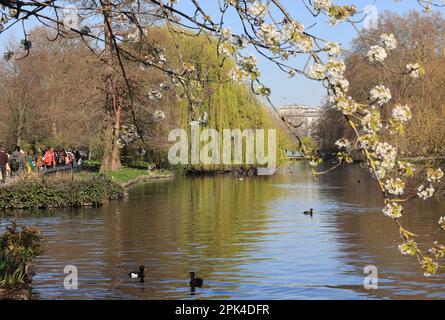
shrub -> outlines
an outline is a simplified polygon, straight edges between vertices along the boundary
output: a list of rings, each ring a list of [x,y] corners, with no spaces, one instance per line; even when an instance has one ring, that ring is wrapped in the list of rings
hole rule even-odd
[[[96,160],[84,160],[82,163],[82,169],[93,172],[98,172],[100,171],[101,163],[100,161]]]
[[[116,183],[102,176],[96,176],[91,179],[53,178],[42,178],[36,177],[23,179],[7,187],[0,188],[0,209],[7,209],[52,208],[91,206],[98,206],[110,200],[118,199],[124,197],[124,191],[122,187]]]
[[[26,227],[22,227],[20,231],[14,221],[12,224],[6,227],[6,231],[0,239],[0,288],[8,290],[19,289],[25,287],[31,283],[31,276],[29,272],[29,266],[33,258],[41,254],[40,238],[39,236],[40,232],[38,228],[28,226]]]

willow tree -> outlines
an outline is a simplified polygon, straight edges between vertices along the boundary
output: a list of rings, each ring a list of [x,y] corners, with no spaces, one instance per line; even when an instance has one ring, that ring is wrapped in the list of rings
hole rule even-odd
[[[342,164],[351,162],[350,152],[353,147],[358,150],[372,175],[376,179],[385,199],[383,213],[391,219],[400,232],[401,239],[400,252],[415,256],[427,277],[437,272],[439,258],[445,256],[445,246],[436,243],[426,251],[419,249],[413,233],[402,226],[403,205],[412,198],[405,196],[405,179],[412,174],[414,165],[401,159],[396,145],[385,140],[388,134],[401,135],[406,124],[412,117],[410,106],[393,103],[391,92],[383,82],[369,89],[367,100],[357,101],[348,95],[349,83],[344,75],[346,67],[340,56],[342,49],[340,45],[313,33],[313,29],[305,27],[295,16],[307,12],[307,18],[322,16],[330,26],[343,23],[348,24],[361,33],[358,24],[364,17],[355,5],[340,5],[331,0],[304,0],[288,5],[279,0],[235,0],[215,1],[111,0],[99,1],[89,0],[74,2],[77,6],[77,14],[83,19],[79,25],[64,22],[62,11],[66,2],[59,0],[38,1],[0,0],[3,32],[18,22],[33,17],[45,25],[56,29],[59,36],[73,35],[97,40],[100,44],[92,48],[107,65],[116,77],[121,77],[127,85],[125,68],[121,62],[122,55],[163,71],[165,76],[178,81],[183,88],[192,110],[199,101],[194,101],[192,93],[201,81],[195,78],[191,64],[184,60],[180,68],[169,68],[169,57],[165,56],[159,48],[152,48],[149,54],[123,43],[142,38],[150,43],[144,31],[144,24],[152,22],[165,24],[173,35],[181,33],[184,27],[194,34],[208,32],[218,43],[218,52],[223,61],[225,56],[234,59],[238,64],[229,73],[234,81],[247,81],[255,93],[268,98],[271,90],[263,85],[255,56],[246,53],[246,49],[252,50],[270,61],[280,70],[292,77],[299,75],[324,83],[332,108],[338,111],[354,132],[354,140],[342,139],[336,142],[338,163],[326,171],[320,172],[316,170],[322,161],[316,151],[302,146],[302,150],[313,167],[314,176],[331,171]],[[404,77],[419,78],[423,70],[418,61],[412,61],[402,68],[385,64],[388,53],[397,54],[397,35],[385,32],[376,39],[361,38],[366,49],[365,54],[370,64],[381,65],[391,70],[394,78]],[[430,167],[425,170],[418,188],[418,196],[425,199],[430,198],[443,176],[442,169]],[[428,12],[434,7],[445,6],[441,0],[417,0],[418,5]],[[117,144],[119,135],[115,111],[112,145]],[[24,30],[23,48],[25,52],[32,48]],[[133,109],[131,87],[121,94],[131,97],[127,108]],[[109,94],[108,101],[119,103],[117,95]],[[391,113],[380,112],[383,105],[391,106]],[[231,30],[226,26],[228,17],[235,29]],[[440,228],[445,229],[445,217],[439,221]],[[15,54],[10,52],[4,56],[15,59]],[[182,54],[178,50],[177,54],[181,60]],[[114,90],[111,84],[108,90]],[[292,126],[286,123],[291,131]],[[135,118],[136,129],[138,124]]]
[[[230,77],[229,73],[235,66],[235,62],[229,58],[222,64],[222,58],[217,54],[217,43],[207,31],[195,36],[182,28],[182,33],[174,36],[170,33],[168,27],[147,27],[146,34],[150,40],[149,44],[142,42],[135,41],[131,44],[127,43],[127,47],[133,46],[133,50],[139,47],[145,48],[148,56],[151,47],[162,47],[165,54],[170,57],[170,66],[180,68],[183,62],[187,63],[189,81],[184,81],[183,85],[188,86],[188,90],[181,90],[182,84],[178,81],[166,82],[161,71],[154,68],[149,68],[143,64],[135,66],[130,60],[126,64],[130,81],[133,86],[134,98],[138,107],[143,104],[144,108],[137,107],[137,117],[141,135],[148,143],[148,147],[154,144],[168,148],[170,145],[167,139],[169,131],[179,127],[188,130],[192,121],[198,122],[202,127],[217,129],[222,140],[224,129],[230,128],[243,130],[255,128],[272,129],[278,129],[278,147],[282,149],[291,147],[290,139],[285,129],[279,126],[279,123],[267,107],[263,104],[259,100],[244,83],[236,83]],[[224,166],[192,166],[196,169],[207,170],[222,170]],[[125,125],[124,135],[129,142],[134,142],[138,135],[129,140],[128,128],[135,133],[133,127]],[[161,113],[165,118],[157,121],[150,114]],[[177,51],[181,52],[181,56],[174,56]],[[147,99],[147,87],[150,94]]]

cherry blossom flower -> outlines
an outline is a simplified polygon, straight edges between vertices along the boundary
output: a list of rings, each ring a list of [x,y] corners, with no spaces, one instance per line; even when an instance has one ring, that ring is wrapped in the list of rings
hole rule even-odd
[[[412,114],[409,107],[406,105],[396,105],[392,111],[392,115],[393,117],[396,121],[405,122],[409,121],[412,117]]]
[[[396,49],[397,47],[397,41],[393,34],[382,34],[381,36],[381,40],[382,44],[386,49],[390,51]]]
[[[405,184],[404,180],[403,182],[400,178],[393,179],[391,178],[385,181],[385,188],[388,192],[389,193],[393,195],[402,195],[404,192]]]
[[[420,185],[422,186],[419,186],[417,196],[422,199],[425,200],[429,199],[429,198],[433,197],[435,191],[434,187],[430,185],[430,186],[426,188],[424,185]]]
[[[372,101],[375,101],[381,106],[389,102],[392,98],[392,96],[390,90],[383,85],[378,85],[370,91],[370,97]]]
[[[398,219],[398,218],[402,217],[403,207],[394,202],[389,202],[383,210],[383,213],[387,216],[394,219]]]
[[[336,146],[341,149],[343,148],[346,149],[350,147],[351,145],[350,141],[349,140],[345,138],[340,138],[342,139],[337,140],[335,143]]]
[[[369,61],[372,62],[376,61],[378,62],[382,62],[387,58],[387,54],[386,50],[383,47],[376,45],[372,46],[371,45],[370,49],[367,54]]]
[[[315,10],[322,11],[327,11],[331,8],[333,4],[332,5],[332,0],[312,0],[312,6],[313,6]]]

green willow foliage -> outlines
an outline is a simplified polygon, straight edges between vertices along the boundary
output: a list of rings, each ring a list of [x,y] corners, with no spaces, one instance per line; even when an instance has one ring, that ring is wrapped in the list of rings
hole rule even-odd
[[[288,133],[278,123],[279,119],[274,119],[272,112],[263,104],[247,85],[235,83],[227,76],[229,72],[235,65],[234,60],[218,58],[216,44],[204,34],[199,36],[188,36],[175,34],[173,40],[173,35],[165,28],[157,28],[154,36],[159,38],[159,45],[165,48],[168,57],[173,59],[173,63],[178,65],[181,63],[174,43],[178,45],[183,60],[194,67],[193,77],[201,79],[200,83],[192,83],[190,87],[190,95],[200,100],[202,104],[196,104],[193,113],[190,109],[189,101],[185,96],[172,107],[179,110],[179,125],[186,130],[190,129],[189,123],[193,115],[199,117],[205,111],[209,117],[209,121],[203,128],[211,128],[219,131],[222,142],[222,129],[265,129],[267,142],[267,129],[277,129],[277,148],[278,162],[284,161],[284,154],[280,151],[291,147],[292,143]],[[195,169],[207,170],[205,165]]]
[[[222,83],[211,82],[206,85],[201,92],[200,97],[204,104],[203,109],[209,114],[209,122],[206,127],[217,129],[220,133],[224,129],[236,128],[239,129],[277,129],[277,124],[272,118],[271,112],[258,99],[247,85],[238,84],[228,79],[227,75],[232,67],[234,66],[234,62],[226,59],[222,67],[220,66],[222,59],[217,56],[215,46],[205,36],[192,38],[184,37],[182,40],[185,56],[203,71],[205,70],[206,75],[210,78],[215,79],[220,79]],[[184,100],[182,104],[184,109],[183,118],[183,124],[187,124],[186,120],[187,107],[183,104],[187,102]]]
[[[88,206],[98,206],[105,203],[110,200],[114,200],[124,197],[124,191],[122,187],[107,178],[101,177],[97,177],[89,180],[83,179],[66,179],[51,178],[47,179],[43,178],[30,178],[24,179],[7,187],[0,188],[0,209],[18,209],[75,207]]]

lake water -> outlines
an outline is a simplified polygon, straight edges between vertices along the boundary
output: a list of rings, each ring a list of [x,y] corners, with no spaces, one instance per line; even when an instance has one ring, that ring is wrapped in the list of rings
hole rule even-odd
[[[401,241],[394,223],[382,214],[382,197],[364,170],[357,166],[342,168],[315,181],[304,164],[297,163],[293,168],[271,177],[254,177],[239,181],[231,176],[185,178],[181,177],[139,185],[131,190],[129,199],[96,209],[27,212],[15,213],[18,223],[36,225],[42,229],[44,254],[35,260],[34,299],[378,299],[430,299],[445,298],[445,273],[426,279],[414,258],[400,255],[397,248]],[[445,215],[445,201],[432,200],[427,202],[415,201],[409,207],[402,221],[411,231],[426,235],[424,244],[431,243],[433,238],[445,242],[443,234],[437,233],[439,217]],[[66,290],[63,285],[65,265],[73,265],[78,268],[79,286],[78,290]],[[378,268],[378,290],[366,290],[363,285],[364,268],[371,264]],[[188,284],[188,271],[196,271],[198,276],[204,278],[204,287],[191,294]],[[143,284],[128,278],[128,272],[137,270],[141,263],[147,267],[146,278]],[[301,213],[311,208],[317,212],[312,218]],[[2,229],[13,217],[1,217],[0,222]]]

